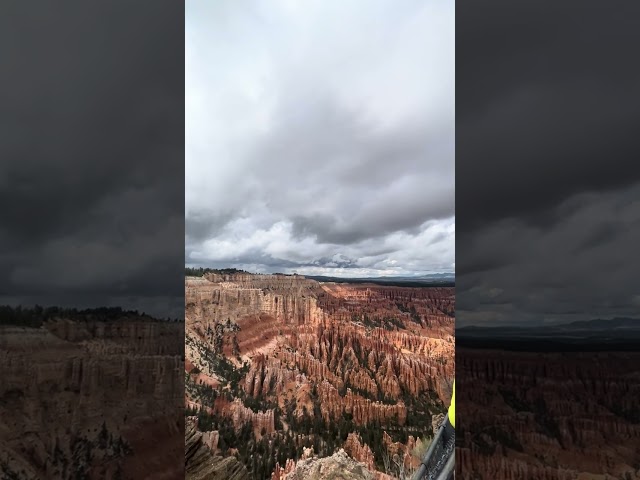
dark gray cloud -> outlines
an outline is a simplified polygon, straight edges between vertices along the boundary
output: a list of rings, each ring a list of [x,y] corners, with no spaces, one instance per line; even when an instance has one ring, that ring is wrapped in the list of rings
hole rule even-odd
[[[192,2],[187,6],[186,257],[194,265],[255,265],[261,271],[295,270],[311,273],[334,269],[355,274],[422,273],[433,269],[451,271],[454,265],[454,107],[453,4],[445,2],[379,1],[340,6],[312,0],[302,9],[290,2],[265,2],[257,0],[244,4]]]
[[[467,3],[457,5],[457,94],[456,211],[460,233],[457,240],[457,324],[559,321],[637,314],[639,284],[634,280],[632,256],[639,239],[638,213],[639,209],[640,149],[631,128],[640,121],[639,70],[629,59],[640,35],[630,18],[637,18],[640,8],[633,3],[605,9],[593,2],[530,2],[525,4],[497,1],[486,4]]]
[[[521,321],[562,321],[619,316],[636,316],[640,291],[637,280],[637,266],[632,254],[640,243],[640,183],[622,190],[603,193],[585,194],[572,198],[572,202],[580,201],[581,206],[563,218],[562,222],[550,228],[543,228],[515,220],[503,220],[475,233],[464,252],[458,255],[467,263],[479,262],[498,249],[502,250],[501,262],[487,263],[482,269],[458,271],[457,299],[461,322],[514,323]]]
[[[181,66],[185,57],[182,49],[183,23],[175,21],[182,9],[165,2],[113,2],[91,5],[79,2],[34,8],[17,1],[0,6],[0,41],[4,66],[0,139],[0,251],[0,291],[9,299],[31,302],[92,306],[112,303],[116,298],[135,303],[169,304],[184,295],[180,274],[182,265],[184,185],[183,176],[184,81]]]
[[[488,222],[511,216],[519,218],[530,217],[532,221],[550,221],[549,211],[576,193],[629,186],[640,176],[640,165],[636,160],[638,147],[631,130],[640,118],[640,96],[633,95],[640,80],[640,72],[628,56],[630,47],[638,35],[631,19],[636,16],[638,7],[629,3],[611,10],[600,8],[595,2],[529,3],[525,5],[500,0],[485,4],[465,3],[456,16],[458,34],[457,55],[456,114],[458,174],[456,183],[462,229],[474,229]],[[464,208],[473,202],[475,208]]]

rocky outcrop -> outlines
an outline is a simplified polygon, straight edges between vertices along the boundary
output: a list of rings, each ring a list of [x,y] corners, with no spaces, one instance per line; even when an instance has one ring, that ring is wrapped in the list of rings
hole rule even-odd
[[[409,435],[406,443],[394,442],[385,430],[383,434],[383,443],[385,450],[389,455],[390,460],[396,458],[398,462],[402,463],[404,465],[405,471],[415,470],[421,464],[422,456],[428,447],[429,443],[423,443],[423,440],[419,438],[416,440],[413,436]]]
[[[369,471],[365,465],[354,460],[347,455],[343,449],[341,449],[331,456],[320,459],[316,458],[302,460],[298,462],[293,470],[280,477],[272,476],[272,480],[320,480],[324,479],[345,480],[374,480],[374,475]]]
[[[362,443],[362,440],[359,434],[355,433],[350,433],[347,437],[344,446],[345,452],[352,458],[360,462],[366,466],[368,470],[375,472],[374,457],[373,453],[368,445]]]
[[[275,431],[274,418],[274,410],[269,410],[256,412],[244,406],[240,399],[235,399],[229,407],[220,409],[223,412],[229,412],[233,420],[234,424],[237,429],[246,423],[251,422],[253,426],[254,431],[258,436],[262,430],[268,435]]]
[[[188,418],[185,428],[184,448],[185,458],[185,479],[190,480],[249,480],[250,477],[245,467],[234,456],[226,457],[222,457],[214,455],[203,434],[196,429],[195,421]]]
[[[442,427],[443,423],[445,420],[447,415],[443,413],[439,413],[441,414],[437,414],[432,417],[432,430],[435,434],[438,430],[438,429]]]
[[[317,282],[298,277],[281,277],[266,275],[208,275],[206,279],[187,278],[185,289],[185,301],[191,322],[201,322],[204,330],[213,323],[226,322],[228,318],[233,322],[250,315],[266,314],[280,323],[297,325],[311,322],[324,318],[325,314],[317,305],[315,292],[319,289]]]
[[[460,422],[460,439],[455,461],[461,478],[472,478],[471,472],[475,472],[475,478],[518,478],[571,480],[585,478],[640,478],[640,425],[637,421],[637,407],[640,396],[640,354],[619,352],[563,353],[534,353],[465,349],[458,351],[458,409],[469,418]]]
[[[295,461],[291,459],[287,459],[284,467],[282,467],[278,464],[276,464],[276,467],[273,473],[272,472],[271,480],[282,480],[286,479],[288,475],[292,473],[295,469],[296,465]]]
[[[277,464],[275,469],[271,476],[271,480],[282,480],[286,478],[291,473],[295,470],[297,463],[291,459],[287,459],[284,468]],[[302,456],[300,460],[314,459],[313,447],[309,448],[303,448],[303,452]]]
[[[202,437],[202,443],[207,446],[209,450],[214,454],[218,449],[219,435],[219,431],[210,431],[201,433]]]

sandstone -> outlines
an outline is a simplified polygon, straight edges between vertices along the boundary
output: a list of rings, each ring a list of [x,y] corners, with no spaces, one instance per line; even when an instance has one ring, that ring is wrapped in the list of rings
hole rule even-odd
[[[357,462],[349,457],[344,450],[340,449],[341,450],[331,456],[320,459],[315,458],[299,461],[294,469],[281,478],[283,480],[319,480],[323,479],[346,480],[374,480],[373,474],[369,472],[364,464]]]
[[[437,414],[432,417],[432,429],[435,436],[435,434],[443,424],[445,420],[446,416],[446,414],[442,413],[441,414]]]
[[[350,433],[344,445],[344,451],[352,458],[364,464],[368,470],[375,472],[374,456],[369,446],[367,445],[363,445],[361,438],[357,433]]]
[[[274,411],[271,410],[255,412],[243,405],[241,400],[235,399],[233,403],[226,409],[221,409],[222,412],[229,412],[237,429],[246,423],[251,422],[255,433],[259,435],[262,430],[266,431],[266,434],[272,434],[275,430],[274,419]]]
[[[233,456],[226,457],[214,456],[211,451],[210,447],[206,444],[202,433],[197,431],[194,420],[189,419],[186,424],[185,431],[185,479],[190,480],[249,480],[249,475],[245,467]]]
[[[235,274],[223,275],[211,274],[201,278],[188,277],[185,282],[186,296],[185,324],[187,342],[185,370],[190,373],[195,366],[201,371],[190,375],[190,380],[217,387],[225,381],[207,367],[211,355],[223,355],[238,367],[244,361],[249,362],[248,371],[238,385],[251,402],[268,402],[269,408],[260,412],[249,409],[237,398],[228,399],[228,392],[201,406],[206,410],[232,418],[236,429],[251,420],[257,440],[265,431],[272,440],[292,427],[284,422],[284,414],[294,416],[288,423],[309,425],[309,417],[319,414],[328,425],[348,421],[359,427],[394,425],[414,429],[407,422],[410,407],[418,399],[432,403],[435,408],[442,410],[449,401],[455,366],[453,334],[454,289],[387,287],[359,284],[323,284],[298,276]],[[376,460],[370,446],[353,432],[343,446],[350,454],[362,461],[367,473],[382,479],[385,475],[375,471]],[[333,448],[314,441],[314,435],[300,434],[293,430],[293,438],[297,447],[316,444],[325,456],[333,452]],[[280,459],[281,464],[274,468],[272,478],[279,480],[290,476],[300,463]],[[284,430],[278,433],[272,405],[279,405]],[[198,404],[199,400],[186,396],[187,405]],[[406,454],[408,446],[402,445],[402,455]],[[431,415],[427,410],[420,415]]]

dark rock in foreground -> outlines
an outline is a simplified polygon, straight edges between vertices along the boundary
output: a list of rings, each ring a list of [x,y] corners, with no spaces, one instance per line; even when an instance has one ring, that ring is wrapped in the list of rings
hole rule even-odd
[[[185,478],[189,480],[249,480],[249,475],[245,467],[234,457],[226,457],[214,456],[207,445],[202,440],[202,433],[197,431],[195,423],[189,419],[186,423],[185,428]]]

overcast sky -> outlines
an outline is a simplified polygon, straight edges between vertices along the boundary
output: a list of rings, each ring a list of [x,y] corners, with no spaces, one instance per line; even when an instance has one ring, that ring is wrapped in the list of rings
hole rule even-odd
[[[514,2],[498,0],[480,3],[466,0],[457,4],[457,148],[456,155],[457,265],[457,326],[559,322],[620,316],[638,317],[640,298],[637,251],[640,240],[640,149],[633,125],[640,125],[640,76],[636,62],[629,61],[640,38],[635,20],[640,14],[639,4],[630,2],[611,8],[592,2]]]
[[[455,176],[455,59],[454,2],[450,0],[367,0],[348,2],[268,0],[199,2],[186,3],[186,107],[185,252],[187,265],[242,268],[257,272],[290,272],[352,276],[452,272],[455,265]]]
[[[90,5],[79,1],[35,6],[20,2],[3,2],[0,6],[0,46],[3,62],[3,88],[0,92],[1,113],[0,146],[0,304],[31,304],[89,307],[108,305],[136,308],[162,316],[182,314],[184,306],[183,268],[184,129],[183,37],[182,6],[170,1],[145,0],[133,3],[115,0]]]

